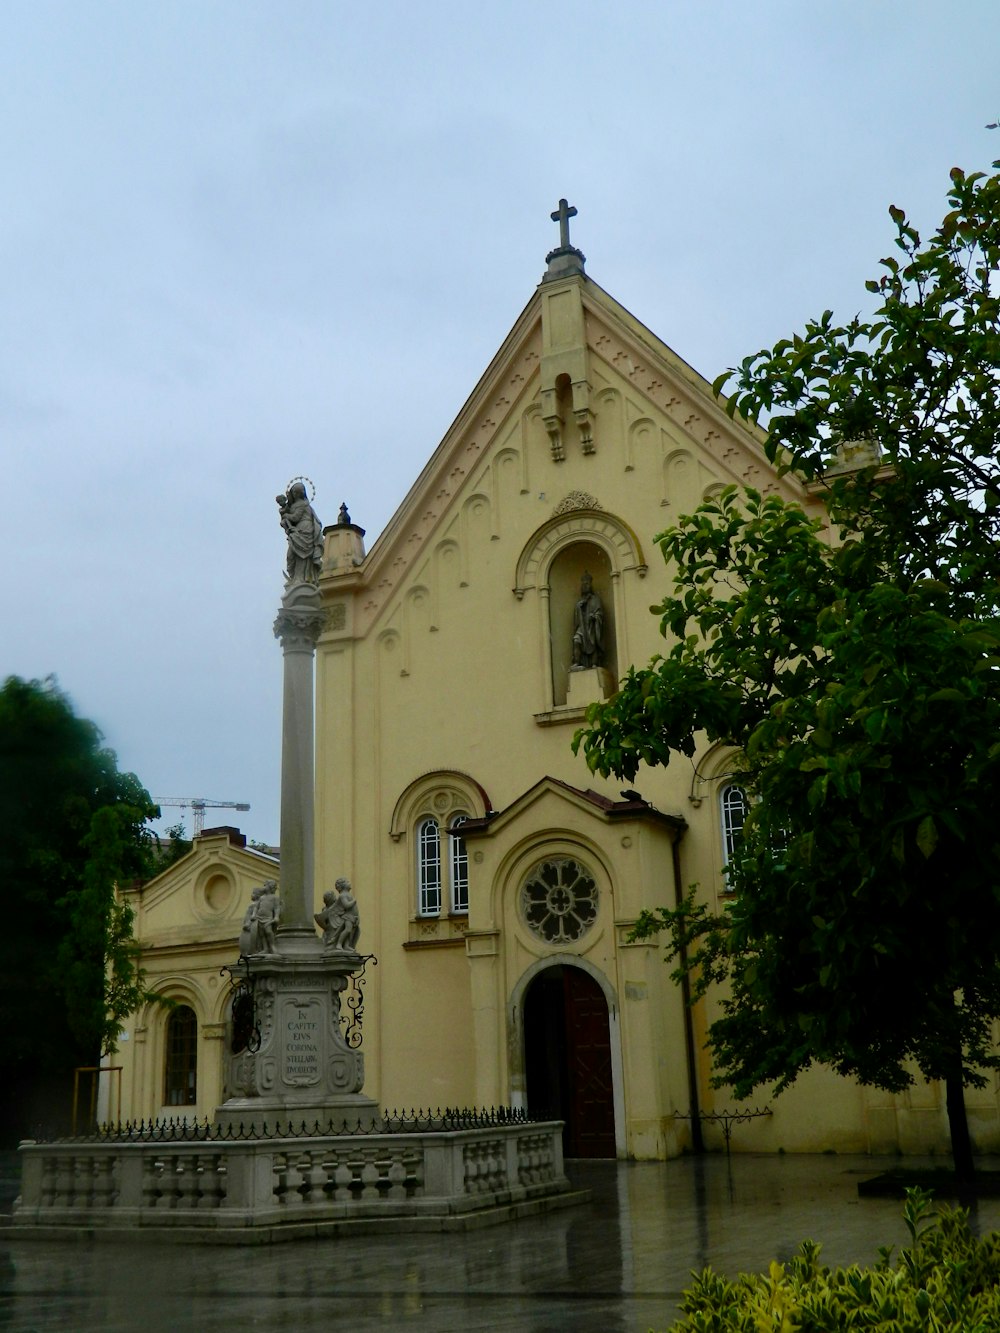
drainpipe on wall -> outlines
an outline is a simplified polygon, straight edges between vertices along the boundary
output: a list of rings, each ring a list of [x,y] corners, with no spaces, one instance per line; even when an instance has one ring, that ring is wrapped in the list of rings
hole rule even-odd
[[[696,1054],[690,984],[687,968],[687,947],[683,944],[678,952],[682,973],[680,982],[684,1009],[684,1028],[689,1087],[692,1150],[699,1155],[704,1152],[704,1148],[698,1091]],[[672,853],[675,895],[675,906],[679,908],[683,900],[679,844],[686,829],[676,831],[672,844]]]

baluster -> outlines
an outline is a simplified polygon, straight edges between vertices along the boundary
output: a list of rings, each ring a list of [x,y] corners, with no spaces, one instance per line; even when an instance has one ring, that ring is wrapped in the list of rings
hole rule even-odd
[[[199,1186],[199,1191],[195,1206],[205,1209],[218,1209],[222,1204],[225,1194],[225,1184],[224,1165],[220,1154],[200,1153],[197,1159]]]
[[[360,1175],[361,1187],[361,1199],[366,1200],[373,1200],[378,1198],[379,1193],[378,1188],[379,1173],[372,1150],[364,1151]]]
[[[188,1153],[178,1154],[174,1161],[175,1165],[174,1180],[176,1195],[176,1208],[189,1209],[197,1206],[200,1183],[197,1154]]]
[[[351,1188],[354,1178],[354,1174],[348,1159],[344,1156],[338,1156],[333,1175],[334,1192],[333,1196],[334,1202],[349,1202],[353,1196]]]
[[[285,1172],[285,1190],[283,1198],[284,1204],[293,1208],[302,1205],[304,1201],[301,1190],[304,1180],[303,1172],[300,1168],[301,1159],[295,1161],[289,1156]]]
[[[46,1156],[42,1161],[40,1195],[40,1207],[45,1208],[52,1207],[56,1201],[58,1188],[58,1163],[56,1159]]]
[[[308,1188],[307,1193],[308,1201],[312,1204],[320,1204],[326,1201],[327,1197],[326,1189],[329,1178],[329,1171],[321,1153],[317,1152],[312,1159],[312,1165],[308,1175]]]
[[[110,1152],[97,1155],[94,1160],[94,1179],[92,1193],[93,1206],[99,1209],[106,1209],[112,1207],[116,1194],[116,1186],[115,1175],[116,1159]]]
[[[75,1164],[73,1157],[69,1155],[60,1155],[56,1172],[55,1186],[53,1204],[57,1207],[69,1207],[72,1201],[73,1187],[73,1179]]]
[[[163,1163],[152,1156],[147,1154],[143,1158],[142,1183],[141,1191],[143,1207],[153,1209],[159,1207],[163,1202],[163,1187],[162,1175]]]
[[[387,1198],[391,1200],[404,1200],[407,1196],[406,1186],[407,1174],[407,1169],[400,1155],[390,1160],[387,1176],[388,1183]]]

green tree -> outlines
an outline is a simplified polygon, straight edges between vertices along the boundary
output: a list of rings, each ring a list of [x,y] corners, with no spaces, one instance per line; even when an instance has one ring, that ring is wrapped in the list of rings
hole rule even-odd
[[[188,854],[192,850],[193,842],[187,838],[184,824],[180,821],[165,828],[165,836],[168,840],[166,847],[156,838],[158,848],[156,873],[161,873]]]
[[[925,244],[899,208],[891,210],[902,260],[890,256],[869,289],[881,298],[873,317],[836,325],[829,311],[800,335],[751,357],[716,383],[733,385],[728,411],[770,419],[766,450],[779,469],[821,489],[837,533],[835,541],[797,505],[733,488],[657,539],[675,580],[658,611],[669,648],[645,669],[629,671],[616,697],[592,708],[578,738],[592,770],[634,780],[640,764],[665,764],[707,741],[729,746],[754,803],[730,877],[736,893],[728,910],[714,915],[691,893],[681,910],[643,919],[642,931],[671,930],[673,952],[693,974],[695,996],[724,981],[721,1015],[709,1028],[718,1079],[743,1095],[765,1083],[783,1089],[814,1060],[891,1091],[908,1086],[914,1065],[928,1078],[944,1080],[956,1167],[966,1176],[973,1170],[962,1088],[1000,1064],[992,1031],[1000,1015],[1000,849],[995,812],[1000,791],[1000,594],[997,523],[1000,518],[1000,176],[954,173],[944,222]]]
[[[7,1139],[26,1132],[39,1119],[54,1124],[65,1118],[75,1065],[91,1065],[111,1049],[122,1019],[145,994],[131,939],[130,910],[116,899],[115,886],[148,876],[152,867],[152,839],[146,824],[158,811],[134,774],[119,773],[114,753],[103,746],[97,726],[76,716],[70,702],[51,678],[42,682],[9,677],[0,690],[0,869],[5,892],[4,955],[0,969],[0,1016],[8,1090],[0,1133]]]
[[[70,928],[59,947],[57,956],[60,986],[66,1000],[69,1026],[81,1050],[99,1053],[102,1058],[115,1054],[122,1022],[152,996],[145,984],[145,975],[139,963],[140,952],[132,933],[134,911],[116,894],[132,840],[137,834],[145,840],[144,822],[150,807],[133,774],[124,774],[124,786],[134,788],[128,795],[140,804],[104,805],[95,811],[81,846],[85,856],[80,885],[62,900]]]

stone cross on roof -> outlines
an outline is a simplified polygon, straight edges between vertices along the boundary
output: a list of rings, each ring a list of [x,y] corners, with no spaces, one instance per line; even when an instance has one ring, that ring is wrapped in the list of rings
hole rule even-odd
[[[560,198],[557,211],[551,213],[551,220],[559,222],[560,226],[560,249],[570,249],[569,219],[578,215],[576,206],[568,206],[566,198]]]
[[[575,274],[583,275],[585,259],[584,253],[570,244],[569,219],[577,215],[576,206],[570,206],[565,198],[561,198],[557,210],[551,214],[551,219],[559,223],[560,229],[560,245],[546,256],[547,269],[542,281],[551,281]]]

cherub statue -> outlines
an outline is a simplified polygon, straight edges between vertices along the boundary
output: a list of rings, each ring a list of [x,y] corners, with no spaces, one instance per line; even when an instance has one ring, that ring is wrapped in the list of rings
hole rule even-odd
[[[257,910],[258,902],[264,890],[262,886],[253,889],[251,893],[251,900],[246,910],[241,927],[239,938],[239,948],[242,956],[248,956],[258,951]]]
[[[340,877],[336,882],[335,890],[328,891],[323,895],[324,907],[314,918],[323,931],[324,948],[356,950],[360,929],[357,902],[351,891],[350,880]]]
[[[280,919],[280,902],[277,891],[277,882],[269,878],[260,890],[256,906],[255,922],[257,938],[254,952],[275,953],[275,931]]]

